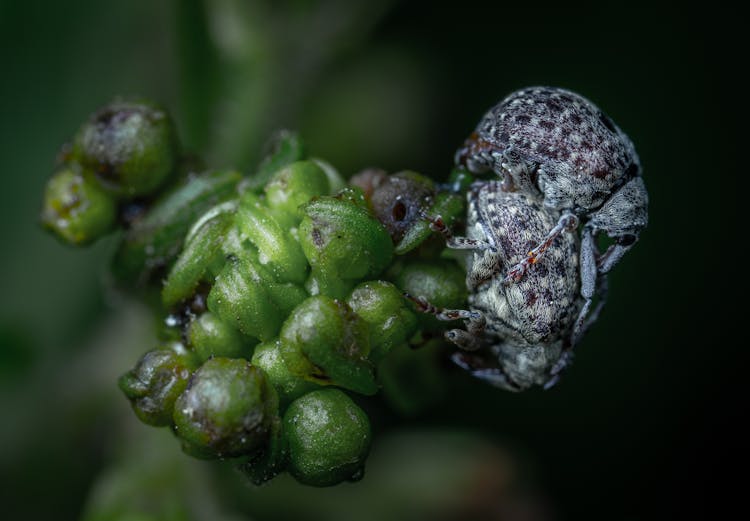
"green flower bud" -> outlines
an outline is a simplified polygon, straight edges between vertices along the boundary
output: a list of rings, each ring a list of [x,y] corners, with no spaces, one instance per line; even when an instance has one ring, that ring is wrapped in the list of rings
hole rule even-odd
[[[177,154],[177,139],[173,124],[167,112],[152,103],[138,102],[114,101],[93,114],[76,135],[73,146],[73,158],[83,166],[86,174],[108,192],[124,198],[150,194],[160,187],[175,167]]]
[[[195,224],[185,239],[185,246],[171,269],[162,289],[162,302],[167,308],[171,308],[181,301],[192,296],[200,281],[208,279],[208,274],[220,270],[224,262],[224,253],[222,249],[228,230],[234,222],[234,216],[235,206],[229,201],[206,212]]]
[[[290,311],[307,297],[305,290],[291,283],[275,283],[272,275],[261,264],[256,253],[251,250],[239,255],[231,255],[215,279],[214,284],[208,296],[207,303],[209,310],[215,313],[224,321],[240,330],[243,334],[265,341],[275,338],[283,321]]]
[[[262,204],[260,199],[250,192],[243,195],[236,217],[236,225],[242,236],[246,238],[257,248],[259,261],[273,276],[274,280],[281,282],[290,282],[302,284],[307,276],[308,264],[297,239],[289,230],[284,228],[270,215],[267,207]]]
[[[268,443],[274,417],[278,415],[278,397],[261,370],[242,359],[214,358],[207,361],[194,374],[185,390],[176,401],[174,409],[174,422],[176,434],[188,443],[188,450],[197,450],[199,455],[221,457],[233,457],[249,454]]]
[[[87,181],[71,166],[58,171],[47,183],[41,216],[42,225],[66,243],[77,245],[84,245],[94,241],[112,229],[116,215],[116,205],[112,198],[96,186]]]
[[[211,171],[189,177],[157,199],[144,215],[133,223],[120,244],[113,262],[113,272],[122,281],[146,280],[151,273],[170,264],[179,253],[184,243],[186,235],[198,218],[214,206],[237,195],[237,185],[241,178],[240,173],[233,171]]]
[[[191,443],[179,437],[180,447],[184,453],[194,458],[204,460],[213,460],[217,458],[217,456],[214,451],[209,448]]]
[[[395,347],[406,343],[417,330],[417,319],[409,304],[404,298],[400,290],[390,283],[382,281],[372,281],[358,285],[354,290],[347,301],[352,310],[369,325],[371,354],[370,359],[377,363]]]
[[[205,312],[191,322],[188,329],[188,336],[190,345],[201,361],[205,361],[212,357],[243,358],[249,359],[252,354],[252,345],[241,333],[221,320],[213,313]]]
[[[356,479],[363,471],[364,463],[369,451],[371,435],[369,421],[366,415],[346,394],[336,389],[325,389],[311,392],[293,402],[286,411],[283,421],[283,429],[288,442],[289,454],[289,472],[301,483],[314,486],[328,486],[337,484],[348,479]]]
[[[233,255],[228,259],[223,268],[216,278],[207,300],[208,309],[216,314],[224,321],[240,330],[243,334],[266,341],[275,337],[283,319],[272,302],[264,281],[255,264],[245,257],[238,257]]]
[[[274,174],[286,166],[297,161],[303,160],[306,156],[305,145],[296,133],[286,130],[281,130],[274,135],[266,146],[268,152],[260,164],[255,175],[250,178],[250,188],[254,190],[267,184]]]
[[[308,291],[312,294],[322,294],[337,298],[345,298],[357,282],[375,277],[388,266],[393,254],[393,246],[389,235],[383,226],[352,198],[347,195],[345,200],[332,197],[321,197],[312,201],[302,208],[306,216],[302,221],[299,229],[300,243],[312,269],[307,285]],[[361,191],[357,191],[362,201]],[[350,189],[349,194],[355,193]]]
[[[171,424],[175,401],[187,386],[188,381],[196,364],[192,355],[180,343],[173,343],[164,349],[159,349],[146,353],[138,362],[134,368],[121,376],[118,382],[120,388],[129,400],[135,413],[142,422],[155,426],[165,426]]]
[[[329,193],[335,193],[343,189],[347,184],[336,168],[328,162],[318,158],[312,158],[311,161],[321,168],[327,177],[329,189]]]
[[[467,292],[465,280],[466,274],[453,261],[445,260],[435,260],[430,262],[411,262],[405,265],[394,281],[397,286],[409,294],[426,298],[428,302],[436,306],[452,309],[466,307]],[[445,329],[445,322],[440,322],[433,316],[423,313],[418,313],[417,317],[421,325],[427,329],[435,331],[441,331]]]
[[[265,187],[266,203],[272,214],[281,226],[287,229],[298,226],[303,214],[299,210],[300,206],[316,196],[326,195],[331,192],[328,178],[324,170],[313,161],[298,161],[286,166],[277,172]]]
[[[292,373],[287,366],[282,355],[282,343],[277,341],[260,344],[255,348],[251,363],[265,372],[268,379],[277,391],[282,409],[292,401],[306,393],[320,387],[311,381],[302,378]]]
[[[280,331],[281,353],[289,371],[293,374],[321,385],[335,385],[361,393],[370,395],[377,392],[372,365],[367,358],[370,350],[368,326],[345,303],[323,296],[309,297],[292,312]]]
[[[279,311],[281,318],[286,317],[292,310],[309,296],[303,287],[290,283],[276,283],[269,280],[266,284],[271,300]]]

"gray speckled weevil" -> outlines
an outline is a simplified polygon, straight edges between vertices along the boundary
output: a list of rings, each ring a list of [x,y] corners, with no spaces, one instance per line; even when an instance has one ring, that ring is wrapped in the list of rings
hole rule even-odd
[[[580,243],[577,235],[569,233],[558,234],[544,246],[544,255],[537,256],[532,267],[518,280],[507,280],[506,270],[526,258],[530,249],[544,240],[559,219],[561,213],[544,208],[540,200],[522,192],[506,192],[499,181],[482,181],[473,183],[467,195],[469,202],[466,237],[453,237],[438,220],[435,227],[447,236],[449,248],[473,250],[467,266],[467,285],[470,291],[469,310],[446,310],[433,307],[422,299],[412,298],[422,310],[445,320],[466,319],[467,329],[452,329],[446,333],[446,338],[463,349],[453,354],[453,361],[476,377],[507,390],[520,391],[538,385],[549,387],[557,381],[560,372],[570,360],[573,348],[584,331],[595,319],[604,302],[605,278],[599,280],[600,299],[595,310],[589,314],[588,301],[580,292],[579,265]]]
[[[508,390],[519,391],[535,385],[552,386],[572,356],[572,350],[587,327],[595,321],[606,299],[606,274],[635,243],[641,230],[646,226],[648,197],[642,178],[640,163],[631,140],[594,104],[573,92],[558,88],[534,87],[514,92],[489,111],[456,154],[456,163],[473,173],[495,172],[502,181],[479,181],[473,184],[468,195],[467,237],[452,237],[439,217],[431,219],[434,228],[446,234],[449,248],[474,250],[467,271],[470,310],[441,310],[418,298],[414,299],[422,310],[446,320],[467,319],[467,330],[452,329],[445,336],[465,351],[454,353],[454,361],[477,377]],[[599,250],[596,239],[602,231],[614,241],[603,254]],[[600,297],[595,310],[590,309],[594,296]]]
[[[606,114],[586,98],[565,89],[549,87],[530,87],[513,92],[485,114],[474,131],[456,154],[456,163],[464,166],[472,173],[494,172],[501,178],[503,191],[521,191],[542,200],[545,208],[562,213],[560,219],[540,245],[564,230],[573,231],[578,229],[579,220],[583,222],[581,253],[581,293],[589,300],[595,292],[597,275],[607,273],[635,243],[648,220],[648,196],[641,174],[640,162],[631,141]],[[519,280],[541,251],[535,246],[521,262],[508,270],[508,278]],[[595,238],[603,232],[614,242],[602,255],[598,248]]]

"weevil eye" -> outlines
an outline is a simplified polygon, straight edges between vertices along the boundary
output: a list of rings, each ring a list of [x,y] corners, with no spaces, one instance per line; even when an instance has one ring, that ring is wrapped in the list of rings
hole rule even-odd
[[[636,236],[632,234],[625,234],[617,239],[617,243],[622,246],[629,246],[635,243],[636,241]]]

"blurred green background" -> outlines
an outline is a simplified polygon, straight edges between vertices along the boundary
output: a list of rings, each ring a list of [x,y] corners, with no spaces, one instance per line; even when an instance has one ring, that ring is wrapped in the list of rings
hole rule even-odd
[[[392,1],[267,1],[211,0],[53,2],[2,0],[0,7],[0,173],[3,185],[0,225],[3,297],[0,301],[0,500],[4,519],[230,519],[659,519],[689,512],[717,512],[727,504],[721,478],[736,461],[736,424],[747,407],[740,404],[741,366],[733,360],[741,345],[721,322],[742,294],[722,271],[740,261],[731,256],[734,188],[720,182],[737,170],[723,150],[730,125],[715,111],[718,62],[712,43],[720,30],[701,13],[663,8],[638,9],[631,3],[582,5],[467,1],[439,7]],[[576,362],[553,391],[513,395],[489,388],[452,369],[445,371],[452,391],[432,408],[411,418],[401,418],[374,404],[375,442],[365,481],[328,490],[306,489],[283,477],[260,489],[250,489],[232,469],[183,457],[169,433],[140,425],[115,387],[115,379],[153,344],[151,319],[143,309],[107,288],[106,266],[115,238],[81,251],[62,246],[36,225],[40,196],[59,148],[89,113],[116,95],[142,95],[162,101],[175,115],[185,144],[216,166],[252,167],[269,132],[281,126],[300,130],[314,154],[330,161],[347,176],[367,166],[414,170],[437,177],[447,175],[454,151],[486,109],[512,90],[532,84],[559,85],[579,92],[603,107],[637,144],[651,198],[650,223],[639,243],[610,276],[610,299],[600,320],[580,345]]]

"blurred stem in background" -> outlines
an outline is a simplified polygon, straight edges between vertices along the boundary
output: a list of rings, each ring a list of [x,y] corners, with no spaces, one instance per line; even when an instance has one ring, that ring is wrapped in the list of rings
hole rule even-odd
[[[353,53],[365,43],[379,20],[386,14],[393,1],[333,0],[322,2],[300,1],[278,2],[227,0],[175,0],[177,26],[181,105],[187,146],[205,153],[209,164],[231,165],[243,170],[258,161],[261,145],[273,131],[280,127],[297,123],[323,77],[330,72],[332,63],[346,53]]]
[[[176,48],[180,96],[179,111],[183,119],[183,138],[188,148],[197,151],[205,150],[211,134],[212,113],[220,95],[222,78],[220,58],[217,47],[212,40],[209,30],[206,2],[202,0],[173,0],[176,26]]]

